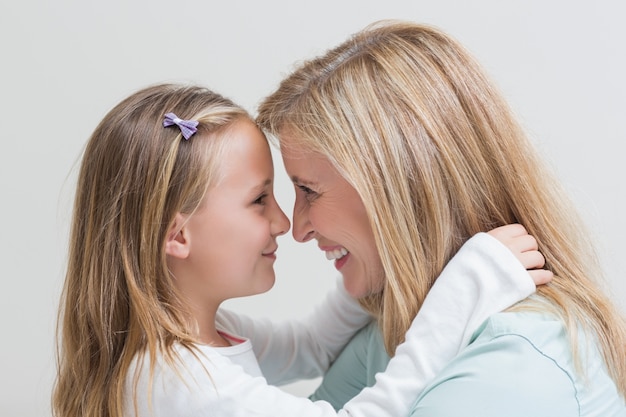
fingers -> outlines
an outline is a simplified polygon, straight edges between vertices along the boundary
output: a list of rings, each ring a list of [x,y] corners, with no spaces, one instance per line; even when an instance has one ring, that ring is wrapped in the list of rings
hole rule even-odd
[[[545,266],[545,258],[542,253],[538,250],[538,243],[534,236],[530,235],[522,225],[518,224],[511,224],[496,228],[488,232],[506,246],[522,264],[528,271],[536,285],[546,284],[552,280],[553,276],[553,272],[541,268]]]
[[[520,224],[509,224],[493,229],[487,233],[491,234],[494,237],[501,241],[505,240],[509,240],[510,238],[514,238],[519,236],[528,235],[528,233],[524,227]]]
[[[511,250],[520,261],[526,265],[520,258],[521,255],[527,252],[534,252],[538,251],[538,244],[535,238],[531,235],[529,235],[525,228],[519,224],[512,224],[499,227],[488,232]],[[536,267],[541,267],[546,262],[542,258],[540,261],[535,255],[528,261],[531,266],[536,262]]]
[[[526,269],[531,269],[542,268],[545,264],[545,259],[542,253],[537,250],[536,242],[533,237],[533,240],[535,243],[534,247],[525,249],[513,248],[519,242],[513,242],[512,245],[508,245],[510,249]]]
[[[521,235],[513,238],[509,238],[509,241],[505,244],[515,253],[523,254],[527,252],[538,252],[538,243],[536,239],[531,235],[525,234],[527,235]],[[543,266],[544,263],[543,256],[541,256],[542,260],[539,266]]]
[[[554,275],[551,271],[543,269],[538,269],[534,270],[529,270],[528,272],[535,284],[537,286],[549,283],[553,279]]]

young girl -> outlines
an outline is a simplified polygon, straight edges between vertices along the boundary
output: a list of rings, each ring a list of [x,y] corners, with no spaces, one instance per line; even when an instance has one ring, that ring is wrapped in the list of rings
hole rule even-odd
[[[268,142],[246,112],[232,102],[202,87],[159,85],[136,92],[112,109],[97,127],[85,149],[76,192],[67,271],[61,311],[61,345],[53,403],[55,417],[91,416],[319,416],[336,415],[330,404],[292,396],[265,382],[249,341],[216,324],[216,313],[223,300],[265,292],[273,286],[277,238],[289,230],[289,223],[273,196],[273,168]],[[467,342],[468,336],[486,317],[533,293],[535,286],[525,269],[541,268],[544,263],[533,238],[518,227],[510,226],[494,231],[492,235],[514,249],[515,255],[493,237],[483,233],[471,239],[445,269],[406,336],[406,351],[400,345],[395,361],[414,376],[410,393],[395,400],[410,405],[428,380]],[[322,374],[356,330],[370,319],[342,289],[330,294],[323,306],[306,322],[283,325],[256,325],[261,330],[255,350],[275,383]],[[340,414],[367,415],[372,403],[388,400],[396,388],[384,380],[348,404]],[[224,313],[222,324],[245,327],[246,322]],[[447,276],[465,274],[467,280],[451,280]],[[460,291],[465,294],[461,303],[456,298]]]

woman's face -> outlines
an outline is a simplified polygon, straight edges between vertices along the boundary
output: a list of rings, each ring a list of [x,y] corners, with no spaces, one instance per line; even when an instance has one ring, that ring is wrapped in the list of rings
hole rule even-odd
[[[282,146],[282,156],[286,170],[294,185],[296,195],[293,213],[293,237],[301,243],[313,239],[317,240],[318,246],[334,264],[344,278],[344,285],[351,297],[360,298],[381,291],[384,277],[382,265],[375,244],[373,233],[362,201],[354,188],[340,175],[327,158],[321,155],[308,152],[302,152],[290,145],[288,151]],[[289,140],[281,135],[281,143]]]

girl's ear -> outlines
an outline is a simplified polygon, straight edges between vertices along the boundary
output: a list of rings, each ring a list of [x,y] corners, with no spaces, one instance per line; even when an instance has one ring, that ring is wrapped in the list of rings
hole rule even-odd
[[[172,225],[168,231],[165,244],[165,251],[167,255],[180,259],[184,259],[188,257],[190,250],[190,243],[187,236],[186,219],[181,213],[177,213],[177,214]]]

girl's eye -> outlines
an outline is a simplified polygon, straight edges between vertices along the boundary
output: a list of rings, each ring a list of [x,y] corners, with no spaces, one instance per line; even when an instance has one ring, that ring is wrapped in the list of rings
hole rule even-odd
[[[267,194],[263,194],[253,201],[253,204],[260,205],[265,205],[266,203]]]

